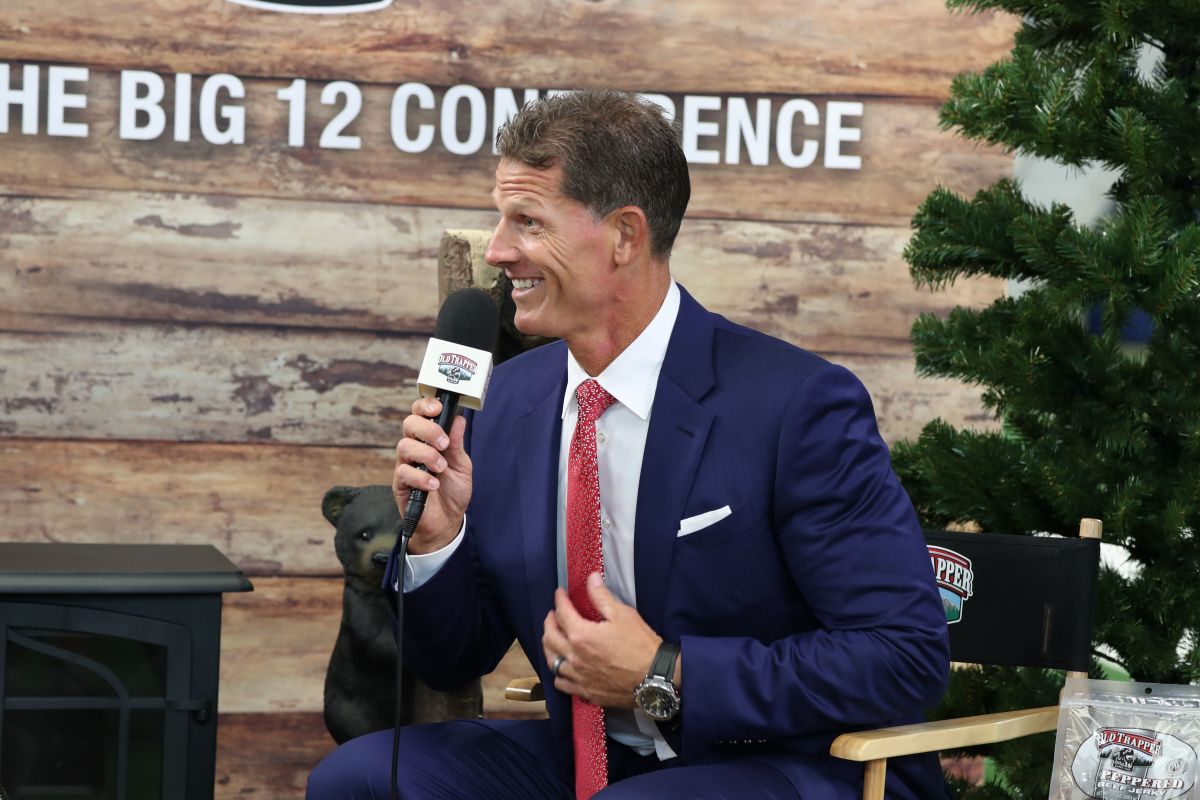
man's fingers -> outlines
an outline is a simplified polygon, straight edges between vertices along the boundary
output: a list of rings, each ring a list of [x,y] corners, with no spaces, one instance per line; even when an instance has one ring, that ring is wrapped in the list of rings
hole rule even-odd
[[[420,470],[410,464],[404,463],[399,463],[394,472],[393,490],[395,494],[402,487],[410,489],[414,488],[432,492],[440,487],[440,482],[436,476],[425,471]]]
[[[560,588],[555,590],[555,611],[558,625],[568,637],[583,624],[594,624],[580,615],[565,590]]]
[[[568,640],[555,619],[555,613],[551,612],[548,616],[544,625],[543,644],[544,653],[548,664],[553,664],[553,660],[559,655],[567,655],[570,648]]]
[[[422,416],[414,414],[406,417],[402,427],[405,438],[415,440],[420,443],[424,443],[437,450],[443,450],[447,448],[450,442],[449,438],[434,420],[427,419]]]
[[[618,609],[622,605],[607,588],[603,578],[599,572],[593,572],[587,578],[587,592],[593,606],[603,619],[608,620],[613,619]]]
[[[396,448],[398,464],[410,465],[423,464],[432,472],[439,473],[446,469],[448,463],[444,455],[432,447],[410,438],[404,438],[398,443]]]
[[[464,447],[464,440],[467,421],[464,416],[454,416],[448,436],[448,445],[443,451],[444,457],[458,468],[462,468],[464,462],[468,462]]]
[[[412,407],[412,414],[430,418],[435,418],[441,413],[442,405],[440,401],[434,396],[423,397],[418,398],[414,403]]]
[[[587,698],[582,686],[567,678],[562,676],[562,672],[560,670],[560,677],[556,678],[554,682],[554,687],[559,691],[565,694],[583,697]],[[563,670],[568,669],[565,664]]]

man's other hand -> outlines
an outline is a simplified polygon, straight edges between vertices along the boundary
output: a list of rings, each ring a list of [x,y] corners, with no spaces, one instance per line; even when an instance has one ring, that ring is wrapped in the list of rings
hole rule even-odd
[[[582,697],[599,706],[614,708],[634,708],[633,691],[645,677],[662,639],[646,623],[634,608],[618,601],[606,587],[598,572],[588,577],[587,591],[593,605],[602,617],[602,621],[594,622],[582,616],[571,601],[566,591],[558,589],[555,594],[555,609],[548,613],[544,624],[543,647],[548,664],[552,665],[558,656],[565,656],[554,684],[555,688],[564,693]]]

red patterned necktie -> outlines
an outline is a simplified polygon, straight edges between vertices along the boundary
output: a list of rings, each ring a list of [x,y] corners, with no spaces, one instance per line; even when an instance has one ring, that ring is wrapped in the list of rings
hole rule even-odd
[[[568,456],[566,512],[566,550],[569,596],[576,609],[585,617],[592,620],[601,620],[587,593],[587,576],[593,572],[603,572],[600,496],[598,479],[596,421],[615,399],[594,380],[589,378],[576,389],[579,413]],[[575,695],[572,699],[572,722],[575,768],[575,788],[577,800],[586,800],[607,785],[607,757],[604,709]]]

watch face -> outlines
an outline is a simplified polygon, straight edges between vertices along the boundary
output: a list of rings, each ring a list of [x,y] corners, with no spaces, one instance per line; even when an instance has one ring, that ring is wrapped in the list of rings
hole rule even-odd
[[[679,701],[673,686],[657,679],[652,679],[641,685],[636,696],[636,703],[652,720],[663,721],[673,718],[679,709]]]

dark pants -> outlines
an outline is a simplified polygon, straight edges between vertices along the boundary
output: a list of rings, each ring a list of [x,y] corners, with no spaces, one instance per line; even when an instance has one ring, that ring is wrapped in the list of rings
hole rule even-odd
[[[463,720],[402,728],[399,752],[399,796],[404,800],[574,800],[573,784],[558,770],[548,721]],[[795,788],[774,767],[750,757],[715,765],[678,766],[678,760],[659,762],[655,756],[643,757],[610,741],[610,786],[596,800],[668,800],[672,798],[708,800],[800,800]],[[306,800],[387,800],[392,736],[391,730],[366,735],[346,743],[327,756],[310,774]]]

